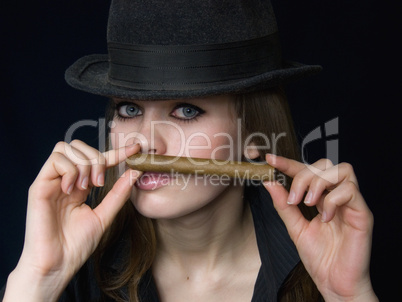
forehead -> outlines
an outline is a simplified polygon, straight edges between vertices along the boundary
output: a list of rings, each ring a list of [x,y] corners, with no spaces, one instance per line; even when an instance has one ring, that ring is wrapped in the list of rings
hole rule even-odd
[[[145,108],[149,107],[158,108],[168,108],[180,104],[186,104],[186,103],[195,105],[205,110],[229,110],[229,112],[234,112],[233,110],[235,106],[235,100],[234,96],[230,95],[219,95],[215,96],[195,98],[172,99],[166,100],[141,100],[121,98],[111,98],[113,104],[118,104],[123,102],[128,103],[126,102],[137,104]]]
[[[217,95],[201,97],[189,98],[167,99],[151,99],[147,100],[139,99],[134,99],[136,98],[131,99],[127,98],[111,97],[111,100],[116,103],[122,102],[147,103],[168,103],[175,102],[184,103],[189,102],[194,103],[192,102],[203,103],[216,103],[216,104],[224,102],[230,102],[234,101],[235,97],[233,95],[229,94],[224,94],[220,95]]]

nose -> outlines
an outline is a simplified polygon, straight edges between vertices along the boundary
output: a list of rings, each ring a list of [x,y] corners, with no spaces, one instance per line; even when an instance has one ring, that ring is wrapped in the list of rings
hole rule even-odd
[[[134,141],[140,143],[141,148],[140,152],[150,154],[165,154],[167,150],[166,138],[161,131],[161,126],[158,126],[156,122],[151,119],[144,119],[141,123],[141,127],[137,130],[138,134]]]

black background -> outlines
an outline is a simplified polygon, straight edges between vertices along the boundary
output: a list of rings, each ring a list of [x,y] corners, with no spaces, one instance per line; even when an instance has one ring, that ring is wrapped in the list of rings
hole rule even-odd
[[[339,160],[352,163],[359,180],[361,190],[375,217],[371,271],[374,288],[381,300],[386,301],[394,297],[394,290],[400,291],[400,266],[401,229],[400,158],[401,146],[400,118],[401,83],[400,44],[401,28],[397,22],[398,18],[397,2],[365,0],[352,1],[340,0],[283,1],[274,1],[285,58],[309,64],[320,64],[325,68],[320,74],[288,85],[288,94],[300,141],[312,130],[333,118],[339,118],[339,132],[336,138],[339,144]],[[63,77],[65,69],[81,56],[94,53],[106,53],[106,26],[109,1],[99,0],[17,1],[1,0],[0,71],[1,122],[0,141],[1,178],[0,183],[0,284],[4,284],[9,273],[16,265],[23,245],[27,190],[58,140],[63,140],[67,129],[75,122],[86,119],[97,121],[103,116],[105,102],[103,98],[74,90],[65,83]],[[313,161],[325,155],[325,140],[309,144],[307,149],[309,162]],[[76,132],[76,137],[96,147],[98,130],[92,126]]]

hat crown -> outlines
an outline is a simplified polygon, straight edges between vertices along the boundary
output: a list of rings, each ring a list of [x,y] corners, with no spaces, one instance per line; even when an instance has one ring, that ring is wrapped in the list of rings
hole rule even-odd
[[[321,66],[310,66],[282,59],[276,20],[270,0],[111,0],[107,33],[108,55],[92,55],[81,58],[66,71],[65,80],[73,87],[97,94],[126,98],[147,99],[167,99],[195,97],[225,93],[235,93],[265,89],[321,70]]]
[[[277,32],[277,26],[271,3],[267,0],[205,0],[201,1],[187,0],[113,0],[110,7],[107,37],[108,43],[119,43],[137,45],[186,45],[217,44],[254,39]]]

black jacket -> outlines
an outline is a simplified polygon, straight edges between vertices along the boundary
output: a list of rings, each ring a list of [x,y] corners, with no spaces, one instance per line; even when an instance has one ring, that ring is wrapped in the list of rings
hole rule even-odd
[[[273,206],[270,196],[263,186],[256,186],[258,187],[247,188],[245,198],[250,204],[255,226],[258,247],[262,264],[255,284],[252,302],[266,302],[277,301],[277,294],[279,289],[289,273],[300,260],[296,249],[288,234],[284,225]],[[95,280],[93,266],[90,258],[73,278],[63,293],[59,301],[62,302],[70,302],[111,301],[102,297],[101,292]],[[143,302],[159,302],[158,293],[150,270],[143,278],[140,287],[140,295]],[[1,299],[4,294],[4,288],[0,294]]]

